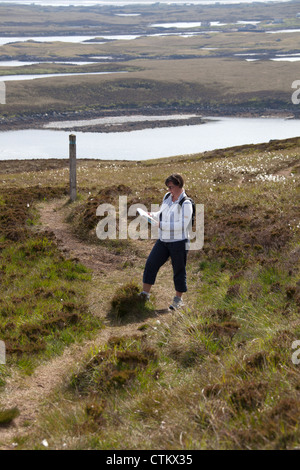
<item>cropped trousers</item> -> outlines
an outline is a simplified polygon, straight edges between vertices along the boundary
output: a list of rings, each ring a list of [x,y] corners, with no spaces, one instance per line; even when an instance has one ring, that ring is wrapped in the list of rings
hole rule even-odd
[[[164,242],[160,240],[157,240],[150,253],[145,266],[143,277],[143,282],[152,285],[154,284],[159,270],[166,262],[170,256],[173,270],[173,279],[176,292],[187,292],[186,271],[186,263],[187,259],[186,240],[182,240],[173,242]]]

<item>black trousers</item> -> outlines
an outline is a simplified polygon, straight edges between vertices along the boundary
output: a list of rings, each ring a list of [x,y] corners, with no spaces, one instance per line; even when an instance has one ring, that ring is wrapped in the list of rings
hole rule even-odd
[[[147,284],[154,285],[158,271],[169,258],[170,256],[173,269],[173,278],[176,292],[187,292],[186,271],[187,254],[186,245],[187,240],[183,240],[172,242],[162,242],[161,240],[157,240],[150,253],[145,266],[143,278],[143,282]]]

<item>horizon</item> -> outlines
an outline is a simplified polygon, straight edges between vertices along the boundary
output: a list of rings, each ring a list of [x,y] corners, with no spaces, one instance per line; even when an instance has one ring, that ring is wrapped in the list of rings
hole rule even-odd
[[[32,1],[24,0],[13,0],[13,3],[9,0],[1,0],[0,4],[9,3],[7,4],[38,6],[51,6],[55,7],[64,6],[84,6],[88,7],[92,6],[103,5],[120,7],[122,6],[139,5],[164,4],[168,5],[172,4],[176,5],[207,5],[205,6],[214,5],[231,5],[259,3],[296,3],[298,0],[192,0],[187,2],[186,0],[177,0],[173,1],[165,0],[126,0],[128,1],[120,0],[44,0],[36,0]]]

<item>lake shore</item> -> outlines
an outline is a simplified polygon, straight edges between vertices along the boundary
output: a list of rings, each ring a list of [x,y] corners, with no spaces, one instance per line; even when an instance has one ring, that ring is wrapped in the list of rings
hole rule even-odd
[[[92,111],[72,112],[62,112],[40,113],[36,115],[22,116],[17,116],[5,118],[0,118],[0,132],[30,129],[42,129],[53,121],[58,122],[71,121],[87,121],[99,118],[121,116],[158,116],[158,120],[148,120],[133,122],[126,122],[115,125],[89,125],[88,121],[86,126],[74,126],[63,129],[71,131],[107,133],[114,132],[126,132],[134,130],[151,129],[162,127],[175,127],[185,125],[197,125],[207,123],[207,118],[197,109],[185,109],[168,110],[162,109],[150,109],[148,107],[140,110],[125,110],[97,112]],[[297,113],[292,113],[288,110],[284,111],[276,111],[272,110],[261,113],[255,111],[233,112],[230,106],[228,106],[228,113],[225,106],[224,112],[217,112],[211,108],[206,114],[212,117],[251,117],[256,118],[260,117],[298,119],[299,117]],[[192,114],[192,117],[185,119],[176,119],[172,118],[173,115],[184,114]],[[159,120],[159,116],[166,116],[167,114],[171,117],[167,120]],[[195,117],[194,114],[200,114]]]
[[[118,126],[110,126],[115,132],[82,132],[80,127],[76,132],[71,121],[65,121],[64,126],[69,122],[71,127],[56,129],[50,128],[17,130],[2,132],[1,137],[0,160],[39,159],[59,158],[64,159],[69,157],[69,139],[70,133],[76,133],[77,139],[76,154],[78,159],[92,159],[104,161],[141,161],[175,157],[179,155],[192,155],[214,150],[243,145],[259,144],[280,139],[299,138],[299,119],[261,117],[259,118],[219,117],[206,116],[200,124],[184,125],[178,117],[174,114],[175,127],[164,125],[164,115],[160,117],[161,121],[153,121],[161,123],[159,128],[133,129],[119,133]],[[123,115],[122,119],[105,118],[105,122],[121,122],[127,118]],[[128,117],[128,124],[140,124],[139,120],[135,122]],[[147,122],[151,124],[150,117],[148,121],[142,121],[142,124]],[[51,124],[58,125],[59,121]],[[85,121],[77,121],[81,123]]]

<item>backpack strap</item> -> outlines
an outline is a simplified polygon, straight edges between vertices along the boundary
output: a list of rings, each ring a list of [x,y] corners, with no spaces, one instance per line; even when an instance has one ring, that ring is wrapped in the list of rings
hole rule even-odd
[[[195,217],[195,204],[192,198],[188,197],[189,196],[185,196],[180,200],[179,205],[181,205],[182,206],[185,201],[190,201],[192,205],[192,216],[191,220],[192,226],[194,225]]]
[[[183,203],[186,201],[190,201],[192,204],[193,209],[192,218],[192,225],[194,222],[194,204],[192,199],[187,196],[184,196],[179,202],[178,204],[182,207]],[[169,191],[165,196],[163,200],[164,202],[171,194]],[[160,221],[162,221],[162,212],[160,212],[160,216],[159,217]]]
[[[189,200],[189,198],[185,196],[179,201],[179,205],[182,206],[185,201],[188,200]]]

